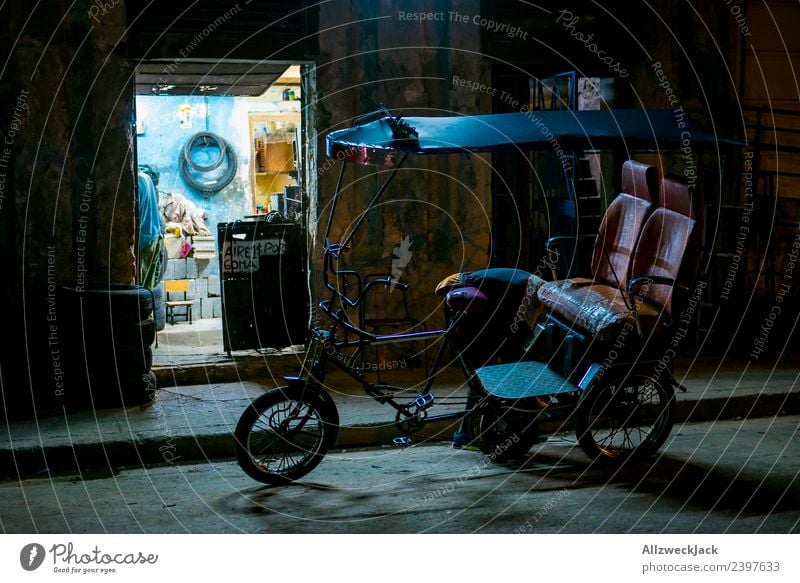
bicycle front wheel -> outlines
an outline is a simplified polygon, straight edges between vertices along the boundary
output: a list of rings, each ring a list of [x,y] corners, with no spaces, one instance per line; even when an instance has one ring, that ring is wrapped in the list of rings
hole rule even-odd
[[[237,461],[246,474],[259,482],[275,485],[286,484],[305,476],[319,464],[329,449],[335,445],[339,424],[338,412],[333,402],[322,394],[322,388],[315,384],[309,383],[303,386],[285,386],[268,391],[249,405],[240,418],[235,430],[236,454]]]

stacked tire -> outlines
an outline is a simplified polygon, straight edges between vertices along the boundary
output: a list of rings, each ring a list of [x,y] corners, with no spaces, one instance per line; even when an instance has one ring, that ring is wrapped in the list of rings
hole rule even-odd
[[[165,285],[163,281],[161,281],[152,289],[154,304],[154,313],[153,315],[157,331],[160,331],[164,329],[166,325],[166,315],[165,292]]]
[[[156,333],[154,314],[155,297],[153,291],[136,285],[113,284],[108,286],[82,289],[63,288],[60,305],[59,314],[65,314],[64,326],[65,380],[64,399],[67,405],[93,408],[139,405],[152,401],[156,387],[156,379],[152,369],[153,356],[152,347]]]
[[[166,323],[166,300],[165,281],[166,272],[169,259],[166,245],[162,242],[160,249],[160,255],[157,282],[155,286],[151,290],[153,295],[154,309],[154,317],[157,331],[164,330]]]

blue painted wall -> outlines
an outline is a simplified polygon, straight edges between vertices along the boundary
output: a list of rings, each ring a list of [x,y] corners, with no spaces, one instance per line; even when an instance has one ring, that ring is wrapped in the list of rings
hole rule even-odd
[[[215,236],[218,223],[235,220],[251,213],[250,176],[249,168],[250,154],[247,108],[240,105],[235,97],[169,96],[138,96],[136,100],[137,120],[144,122],[145,134],[137,136],[137,155],[139,164],[148,164],[156,168],[160,174],[158,190],[173,193],[180,193],[208,212],[208,225]],[[188,139],[199,131],[209,131],[224,137],[234,149],[238,159],[238,170],[233,182],[212,196],[205,196],[187,185],[180,175],[178,163],[181,150]],[[180,128],[179,111],[180,107],[187,104],[191,107],[192,128]]]

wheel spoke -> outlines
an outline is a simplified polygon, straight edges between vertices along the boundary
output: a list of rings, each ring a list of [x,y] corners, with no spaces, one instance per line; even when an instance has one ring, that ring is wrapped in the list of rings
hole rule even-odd
[[[671,429],[674,404],[663,386],[649,378],[630,376],[619,386],[609,385],[596,387],[586,396],[587,400],[579,411],[577,428],[580,446],[592,457],[603,457],[622,460],[634,454],[645,455],[653,452],[661,445]]]
[[[288,387],[271,391],[256,400],[240,419],[236,429],[237,459],[242,467],[251,477],[266,483],[284,483],[296,479],[311,470],[318,463],[335,437],[329,434],[338,424],[338,417],[334,407],[328,405],[311,390],[305,387],[302,391]]]

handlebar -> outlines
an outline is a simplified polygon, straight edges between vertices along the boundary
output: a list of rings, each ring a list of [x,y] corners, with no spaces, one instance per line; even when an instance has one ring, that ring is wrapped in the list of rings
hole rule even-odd
[[[324,255],[323,278],[325,287],[334,295],[329,299],[321,301],[319,305],[320,310],[335,322],[346,330],[365,340],[374,341],[376,337],[362,328],[364,320],[364,305],[368,292],[376,286],[396,287],[403,291],[408,289],[408,284],[400,282],[394,279],[391,274],[369,274],[362,279],[361,274],[353,270],[338,270],[333,264],[333,260],[338,258],[342,250],[347,249],[350,245],[334,244],[326,241],[324,248]],[[358,308],[359,324],[354,325],[345,310],[349,308]],[[354,277],[356,292],[354,297],[349,296],[347,280]],[[341,306],[338,310],[334,308],[337,299]],[[330,275],[335,276],[332,282]]]
[[[319,303],[319,309],[335,322],[340,325],[348,331],[365,340],[372,342],[376,341],[376,336],[352,324],[346,316],[342,308],[334,312],[331,307],[332,300],[324,300]]]

